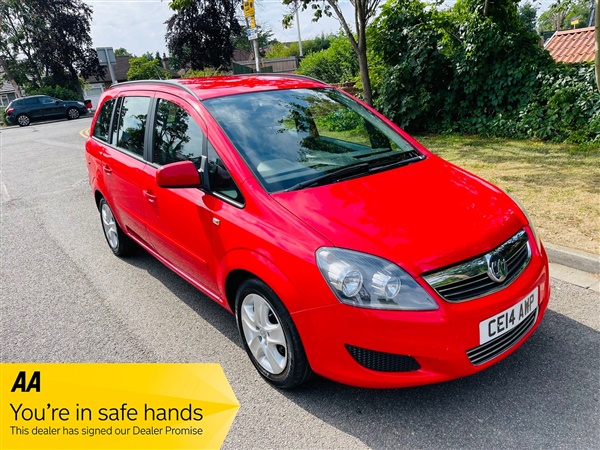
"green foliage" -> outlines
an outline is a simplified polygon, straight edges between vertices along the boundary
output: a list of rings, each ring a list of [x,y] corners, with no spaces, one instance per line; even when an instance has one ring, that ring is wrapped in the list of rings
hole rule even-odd
[[[203,70],[190,70],[185,73],[181,78],[197,78],[217,76],[222,76],[229,75],[231,72],[223,71],[221,67],[220,67],[215,69],[213,68],[207,68]]]
[[[133,56],[132,54],[128,52],[125,48],[121,47],[114,50],[114,53],[116,57],[121,56]]]
[[[376,107],[402,127],[416,130],[425,129],[438,120],[446,102],[447,86],[452,82],[452,72],[451,61],[446,54],[451,51],[452,42],[444,42],[445,36],[444,28],[449,26],[443,15],[434,9],[428,9],[425,4],[417,0],[400,0],[384,4],[381,14],[370,30],[370,38],[374,52],[381,56],[380,70],[376,77],[375,102]],[[446,46],[451,48],[446,53]]]
[[[587,27],[591,13],[591,2],[588,0],[558,0],[551,5],[549,9],[540,15],[538,22],[540,31],[549,31],[570,29],[574,28],[570,21],[578,18],[580,22],[574,27],[578,28]]]
[[[0,125],[6,125],[4,121],[5,115],[5,107],[0,107]]]
[[[525,26],[526,29],[531,32],[536,32],[536,21],[538,8],[532,4],[529,0],[524,3],[518,5],[518,16]]]
[[[274,33],[271,29],[267,27],[257,26],[258,41],[258,45],[259,49],[266,47],[271,44],[277,43],[277,39],[273,38]],[[235,48],[241,49],[253,52],[253,45],[247,36],[247,30],[250,28],[244,25],[241,29],[240,34],[234,38],[234,44]]]
[[[27,87],[38,88],[42,86],[42,77],[52,77],[52,84],[79,90],[78,76],[100,75],[101,71],[95,50],[93,50],[90,29],[92,11],[91,7],[81,0],[42,1],[38,0],[1,0],[0,5],[0,54],[4,71],[14,81]]]
[[[228,65],[233,54],[235,38],[240,35],[242,28],[236,17],[239,6],[239,0],[195,0],[191,1],[171,2],[170,6],[175,9],[182,8],[166,22],[167,26],[166,40],[168,48],[172,56],[176,57],[182,66],[197,70],[207,67],[215,67]]]
[[[331,40],[338,38],[334,35],[327,35],[323,34],[315,39],[305,40],[302,41],[303,56],[306,56],[327,49],[331,46]],[[295,56],[299,56],[299,46],[298,42],[292,42],[288,45],[277,42],[271,45],[264,58],[283,58]]]
[[[48,85],[39,88],[27,89],[27,95],[46,95],[57,98],[63,100],[69,100],[80,101],[81,99],[80,95],[74,90],[59,86],[46,86]]]
[[[578,143],[589,141],[600,143],[600,94],[594,91],[594,68],[588,63],[578,67],[557,65],[539,45],[537,36],[529,31],[510,3],[504,10],[496,10],[496,19],[478,13],[476,2],[469,0],[459,3],[452,11],[438,11],[417,0],[394,0],[383,6],[381,15],[371,29],[371,40],[380,60],[376,79],[377,107],[399,125],[412,131],[455,132],[491,136],[525,138],[529,137]]]
[[[285,58],[295,56],[299,56],[299,46],[297,42],[293,42],[288,45],[277,42],[279,43],[272,44],[269,49],[266,53],[265,58],[270,59],[281,58]]]
[[[136,80],[161,79],[168,79],[169,75],[160,65],[159,61],[153,58],[150,60],[145,56],[129,59],[130,67],[127,73],[127,78],[129,81]]]
[[[327,130],[340,132],[353,130],[362,125],[362,119],[357,114],[350,110],[344,109],[337,109],[321,119],[322,124]]]
[[[357,77],[359,70],[358,60],[348,39],[341,34],[338,37],[330,39],[330,47],[325,50],[313,53],[303,58],[297,71],[297,73],[313,77],[328,83],[337,83],[353,81]]]

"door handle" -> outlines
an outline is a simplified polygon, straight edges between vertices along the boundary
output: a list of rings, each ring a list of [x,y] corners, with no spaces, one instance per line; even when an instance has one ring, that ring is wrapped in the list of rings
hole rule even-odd
[[[149,202],[153,202],[156,201],[156,197],[151,191],[145,190],[143,192],[144,196],[148,199]]]
[[[104,169],[105,173],[110,174],[112,173],[112,169],[110,168],[111,167],[105,164],[104,166],[103,164],[103,171]]]

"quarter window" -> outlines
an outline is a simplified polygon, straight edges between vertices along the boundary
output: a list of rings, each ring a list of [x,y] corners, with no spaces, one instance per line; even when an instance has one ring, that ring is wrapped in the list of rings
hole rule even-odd
[[[104,103],[100,112],[94,128],[93,136],[102,141],[108,142],[109,136],[110,121],[115,102],[116,100],[112,99],[105,102]]]
[[[214,192],[229,198],[239,203],[243,203],[243,198],[225,165],[210,142],[208,142],[208,147],[207,166],[210,189]]]
[[[161,98],[158,103],[156,118],[156,124],[154,128],[154,139],[153,162],[159,165],[163,165],[175,162],[188,160],[193,162],[199,170],[201,163],[202,151],[202,147],[204,136],[203,132],[195,121],[184,109],[177,105]]]
[[[125,97],[122,101],[118,112],[115,116],[115,122],[113,125],[113,142],[114,144],[116,135],[116,146],[120,148],[142,156],[144,151],[144,141],[147,118],[148,111],[151,99],[148,97]]]

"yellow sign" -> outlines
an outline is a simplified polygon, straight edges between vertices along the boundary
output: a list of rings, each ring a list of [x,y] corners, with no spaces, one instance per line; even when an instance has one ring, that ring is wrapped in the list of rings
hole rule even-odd
[[[256,28],[255,16],[251,16],[250,19],[250,28]]]
[[[0,446],[3,450],[18,449],[214,449],[221,446],[239,408],[239,404],[219,364],[29,364],[3,363],[0,367],[0,386],[2,390],[0,410]]]
[[[575,25],[579,24],[579,19],[575,19],[571,21],[571,25]]]
[[[250,1],[245,1],[243,2],[244,16],[246,18],[252,17],[255,15],[255,11],[254,0],[248,0]]]

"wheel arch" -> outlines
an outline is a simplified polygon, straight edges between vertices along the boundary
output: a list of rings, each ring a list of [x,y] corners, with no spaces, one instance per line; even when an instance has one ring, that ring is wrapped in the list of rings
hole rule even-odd
[[[296,311],[299,306],[298,300],[300,296],[299,292],[294,288],[293,284],[289,279],[272,260],[250,249],[239,249],[230,252],[221,260],[220,268],[234,268],[228,272],[224,270],[222,273],[226,273],[223,278],[222,286],[226,301],[232,312],[235,312],[235,299],[239,286],[245,281],[250,278],[257,278],[271,288],[280,299],[290,314]]]

